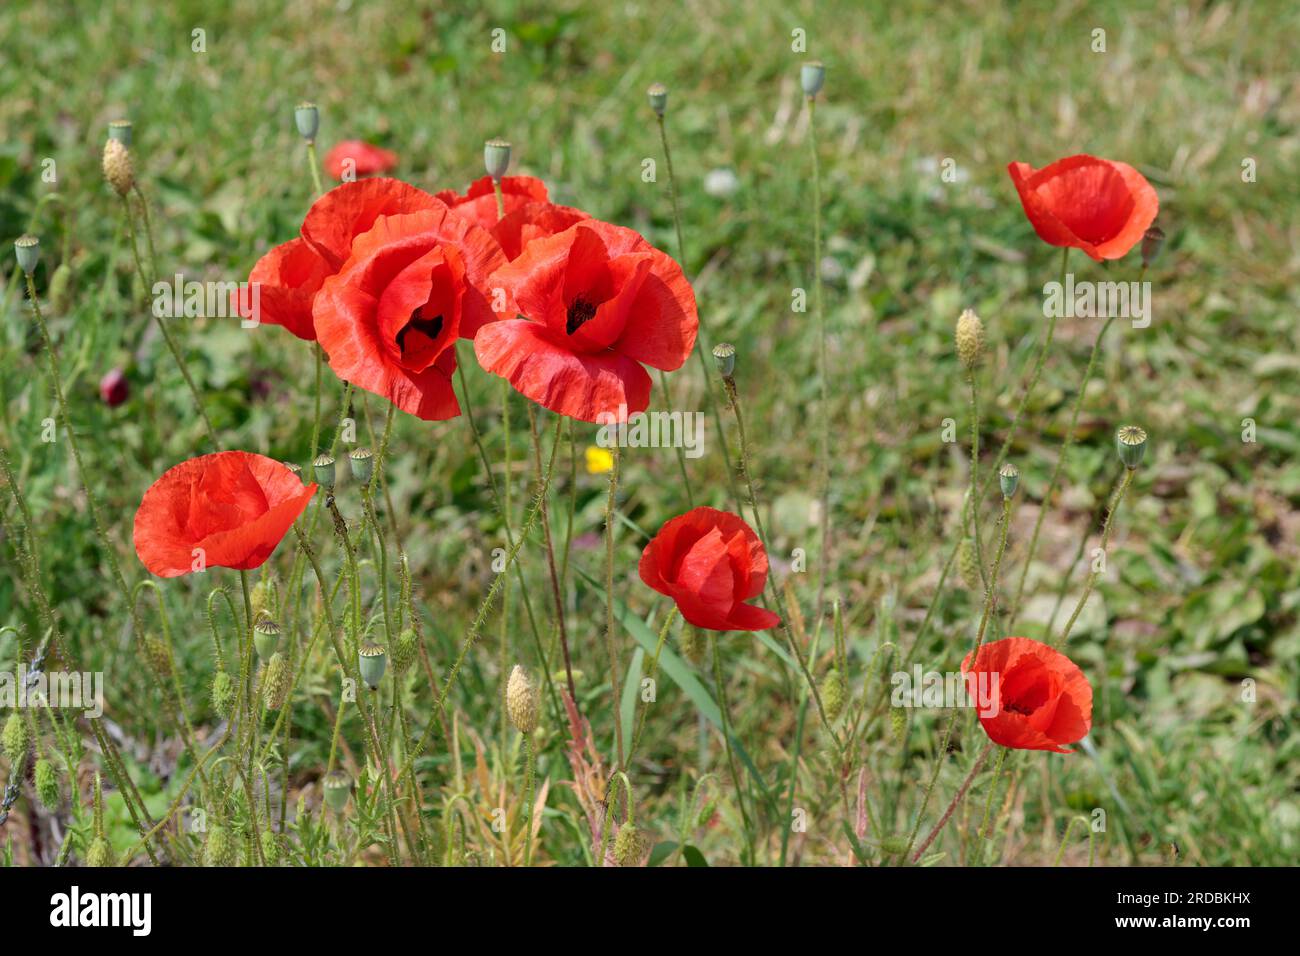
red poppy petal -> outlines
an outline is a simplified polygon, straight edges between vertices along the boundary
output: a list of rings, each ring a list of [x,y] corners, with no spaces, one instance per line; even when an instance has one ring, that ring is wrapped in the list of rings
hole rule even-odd
[[[329,191],[315,202],[306,216],[301,231],[303,239],[323,258],[332,270],[337,271],[351,255],[353,240],[370,229],[379,217],[446,208],[444,204],[429,194],[396,179],[372,178],[343,184]]]
[[[767,609],[744,603],[737,603],[733,608],[729,616],[729,630],[755,631],[771,629],[780,625],[781,619],[778,615]]]
[[[651,390],[650,376],[638,363],[615,352],[576,354],[552,341],[542,326],[524,319],[490,323],[480,330],[474,341],[476,355],[483,369],[507,379],[517,391],[554,412],[583,421],[595,422],[603,415],[622,417],[646,410]]]
[[[323,159],[323,164],[329,176],[334,179],[342,181],[349,172],[359,177],[388,171],[397,165],[397,156],[392,152],[361,140],[347,140],[338,143],[327,152]]]
[[[248,287],[234,293],[235,312],[243,318],[281,326],[296,336],[309,341],[316,339],[311,313],[312,300],[331,270],[322,258],[299,237],[270,250],[259,259],[249,276]]]
[[[618,351],[641,362],[666,371],[674,371],[682,366],[694,347],[699,325],[698,314],[693,289],[675,262],[656,250],[655,261],[631,308],[622,334],[614,346]]]

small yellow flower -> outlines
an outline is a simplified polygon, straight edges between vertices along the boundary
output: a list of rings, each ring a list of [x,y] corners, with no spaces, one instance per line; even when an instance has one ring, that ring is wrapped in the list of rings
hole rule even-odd
[[[585,453],[586,459],[586,467],[589,474],[605,474],[613,469],[613,455],[609,450],[595,446],[588,446]]]

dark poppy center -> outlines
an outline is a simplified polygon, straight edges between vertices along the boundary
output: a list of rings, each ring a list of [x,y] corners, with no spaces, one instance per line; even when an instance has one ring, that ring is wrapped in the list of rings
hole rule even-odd
[[[579,297],[568,306],[566,320],[566,333],[571,336],[595,316],[598,307]]]
[[[422,313],[422,306],[412,312],[409,322],[399,330],[396,337],[396,343],[400,351],[406,353],[406,336],[413,331],[421,334],[431,341],[436,340],[443,327],[443,316],[440,314],[432,318],[425,318]]]

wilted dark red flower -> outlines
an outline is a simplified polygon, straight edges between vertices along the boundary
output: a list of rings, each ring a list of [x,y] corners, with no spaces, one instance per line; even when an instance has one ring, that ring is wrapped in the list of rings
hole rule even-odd
[[[524,319],[497,322],[484,327],[475,338],[475,352],[484,369],[506,378],[523,395],[560,414],[586,421],[620,421],[647,408],[652,382],[641,362],[669,372],[680,367],[691,352],[699,326],[694,294],[679,265],[632,230],[588,218],[556,235],[532,240],[517,259],[495,272],[488,285],[500,288]]]
[[[116,407],[126,402],[129,396],[129,383],[123,371],[119,368],[114,368],[104,375],[99,382],[99,391],[102,401],[110,407]]]
[[[256,263],[249,277],[249,289],[234,294],[235,311],[242,317],[283,327],[301,339],[316,340],[311,306],[325,279],[337,271],[351,253],[352,239],[371,228],[379,217],[440,208],[444,205],[424,191],[392,178],[374,178],[340,185],[319,198],[307,213],[299,237],[273,248]],[[257,286],[256,298],[250,293],[253,285]]]
[[[337,273],[326,279],[314,303],[313,317],[319,343],[328,355],[330,366],[341,379],[387,398],[398,407],[427,421],[455,417],[460,411],[451,383],[456,358],[454,349],[458,336],[471,337],[484,325],[497,319],[486,294],[488,276],[506,261],[492,235],[469,220],[452,215],[445,205],[429,196],[432,207],[413,212],[377,215],[369,229],[351,240]],[[304,235],[309,243],[323,239],[304,225]],[[329,253],[336,254],[343,248],[337,244]]]
[[[1096,261],[1121,258],[1139,241],[1158,213],[1158,198],[1154,189],[1138,171],[1129,165],[1081,154],[1060,160],[1036,171],[1026,163],[1010,163],[1008,170],[1018,192],[1026,214],[1040,238],[1051,245],[1081,249]]]
[[[155,575],[173,578],[204,567],[218,566],[245,570],[258,567],[266,561],[318,489],[315,483],[306,486],[282,463],[260,455],[231,450],[190,459],[168,470],[146,491],[135,516],[134,543],[139,560]]]
[[[687,623],[712,630],[761,630],[778,626],[781,618],[766,609],[745,603],[763,593],[768,571],[768,559],[761,541],[745,521],[737,515],[706,507],[699,507],[666,522],[645,548],[638,568],[643,583],[674,600]]]
[[[394,153],[361,140],[347,140],[334,145],[326,154],[323,160],[324,167],[330,177],[341,181],[351,172],[356,178],[384,173],[397,166],[398,158]]]
[[[1009,637],[981,646],[973,666],[970,653],[963,662],[962,670],[978,693],[982,675],[987,675],[987,699],[981,700],[980,721],[992,742],[1009,748],[1072,753],[1063,746],[1081,740],[1090,731],[1092,712],[1092,688],[1079,667],[1063,654],[1041,642],[1023,637]]]
[[[491,228],[499,219],[492,177],[485,176],[471,183],[465,194],[459,194],[452,190],[441,190],[434,195],[453,209],[457,215],[466,216],[485,228]],[[500,181],[506,215],[529,203],[548,201],[548,191],[542,180],[528,176],[506,176]]]

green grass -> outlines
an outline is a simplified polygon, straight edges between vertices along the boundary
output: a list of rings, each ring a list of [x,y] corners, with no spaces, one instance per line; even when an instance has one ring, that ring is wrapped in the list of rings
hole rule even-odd
[[[359,136],[398,152],[400,177],[432,192],[477,178],[484,139],[510,138],[518,170],[545,177],[554,196],[674,249],[671,207],[646,85],[665,82],[688,260],[711,341],[733,341],[779,584],[796,547],[808,551],[812,573],[789,575],[811,631],[815,595],[816,341],[812,316],[790,311],[792,289],[811,288],[811,172],[797,70],[807,56],[827,62],[827,86],[817,113],[822,147],[834,528],[830,595],[842,602],[856,692],[880,641],[913,642],[957,527],[969,456],[965,396],[951,331],[963,306],[984,316],[991,350],[981,374],[988,446],[1001,443],[1042,328],[1041,291],[1060,261],[1027,224],[1004,166],[1087,152],[1135,164],[1159,190],[1167,246],[1152,270],[1156,318],[1146,331],[1117,322],[1107,341],[1055,508],[1046,520],[1020,631],[1039,638],[1065,571],[1117,475],[1113,429],[1137,421],[1153,436],[1111,543],[1110,567],[1068,647],[1095,686],[1094,758],[1022,754],[995,858],[1049,864],[1070,818],[1104,807],[1109,823],[1097,846],[1102,863],[1289,864],[1300,849],[1295,700],[1300,687],[1300,389],[1296,388],[1297,75],[1292,42],[1300,17],[1293,5],[1065,4],[1050,13],[1028,5],[807,3],[579,4],[265,4],[80,5],[17,1],[0,14],[0,236],[39,233],[46,256],[35,278],[44,294],[58,263],[72,270],[67,293],[45,302],[75,420],[130,581],[145,577],[129,543],[141,492],[171,464],[209,449],[187,392],[151,321],[98,160],[108,119],[134,120],[136,170],[154,213],[163,275],[242,280],[263,250],[296,234],[312,185],[291,109],[306,97],[322,107],[321,145]],[[82,667],[106,672],[109,710],[151,791],[174,796],[177,751],[97,544],[64,441],[42,442],[42,420],[54,416],[36,332],[14,275],[0,306],[2,439],[38,523],[44,579]],[[802,680],[769,642],[737,633],[721,637],[735,734],[753,768],[740,770],[762,823],[757,862],[777,860],[790,782],[810,825],[788,837],[790,861],[843,864],[853,858],[841,825],[863,766],[879,835],[908,832],[942,724],[932,712],[917,713],[900,741],[880,722],[856,756],[846,799],[814,713],[801,720]],[[435,671],[445,674],[492,574],[488,562],[505,539],[464,421],[427,424],[399,414],[388,473]],[[640,825],[720,866],[742,860],[739,810],[710,708],[716,708],[709,671],[673,656],[633,775]],[[175,325],[225,445],[306,463],[312,427],[311,350],[280,330],[205,318]],[[454,689],[459,751],[454,760],[439,740],[420,763],[430,826],[443,824],[445,798],[463,789],[486,815],[509,780],[517,735],[501,735],[499,660],[538,662],[514,582],[505,653],[494,615]],[[562,448],[551,524],[562,535],[570,491],[577,497],[568,612],[583,707],[608,762],[615,710],[603,645],[602,545],[605,478],[586,474],[580,454],[596,432],[579,424],[575,476]],[[1022,475],[1004,581],[1015,581],[1097,323],[1065,319],[1011,453]],[[618,639],[625,667],[668,609],[635,575],[643,534],[687,507],[671,450],[625,453],[615,592],[632,619]],[[233,571],[161,583],[193,721],[208,733],[216,725],[205,698],[214,663],[203,603],[217,581],[238,592]],[[549,790],[540,861],[582,864],[591,854],[563,750],[568,730],[547,711],[539,744]],[[329,751],[334,677],[325,660],[303,677],[294,712],[290,789],[314,794]],[[954,668],[978,624],[980,598],[953,585],[916,660],[937,670]],[[494,461],[501,462],[500,390],[462,347],[473,403]],[[987,772],[937,845],[948,864],[967,857],[987,790]],[[697,500],[725,507],[728,481],[711,421],[704,458],[689,463]],[[21,628],[29,645],[43,633],[31,595],[8,573],[0,575],[0,621]],[[966,772],[983,732],[963,722],[926,819],[931,822]],[[720,797],[716,822],[679,833],[680,804],[703,771]],[[545,555],[535,540],[522,553],[533,611],[549,622]],[[512,410],[515,506],[531,476],[522,399]],[[118,410],[99,403],[95,383],[113,365],[129,368],[133,398]],[[704,384],[694,361],[670,379],[676,408],[701,408]],[[1137,253],[1103,268],[1074,254],[1078,278],[1136,279]],[[407,696],[417,731],[429,720],[429,689],[418,672]],[[733,169],[740,189],[725,199],[703,191],[707,172]],[[357,405],[362,442],[385,414],[377,399]],[[490,861],[494,834],[482,824],[465,851]],[[288,542],[266,567],[283,582],[294,557]],[[361,723],[347,719],[348,760],[361,754]],[[1087,843],[1077,829],[1065,860],[1086,863]],[[340,386],[327,375],[326,413],[336,416]],[[951,156],[963,175],[943,184],[937,164]],[[2,633],[0,661],[11,667],[18,642]],[[645,158],[659,159],[658,183],[642,182]],[[791,52],[793,29],[807,31],[808,54]],[[494,27],[508,31],[506,54],[490,50]],[[1091,52],[1093,28],[1105,28],[1107,53]],[[958,422],[958,443],[941,440],[944,418]],[[340,506],[358,516],[356,489],[345,488]],[[206,30],[206,53],[191,52],[192,30]],[[1257,160],[1257,181],[1241,181],[1245,157]],[[337,572],[337,552],[322,534],[327,568]],[[45,159],[56,161],[57,184],[41,179]],[[821,634],[818,673],[831,661]],[[1259,441],[1240,440],[1248,417]]]

